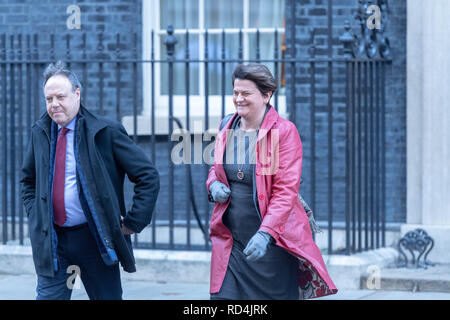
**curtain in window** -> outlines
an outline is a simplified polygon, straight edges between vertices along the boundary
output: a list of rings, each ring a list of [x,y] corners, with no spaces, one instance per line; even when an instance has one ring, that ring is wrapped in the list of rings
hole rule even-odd
[[[250,18],[249,21],[249,27],[254,28],[278,28],[282,27],[282,23],[284,16],[284,0],[250,0],[249,7]]]
[[[244,10],[244,0],[229,0],[223,1],[203,0],[204,12],[200,13],[199,0],[160,0],[160,15],[161,19],[160,28],[165,30],[168,25],[173,25],[175,29],[222,29],[259,28],[278,28],[283,27],[284,9],[284,0],[248,0],[248,10]],[[228,59],[239,59],[239,33],[225,33],[225,45],[223,45],[222,34],[209,34],[208,36],[208,52],[205,47],[201,49],[200,40],[204,45],[204,36],[191,34],[189,40],[189,51],[190,59],[198,59],[207,54],[210,59],[222,59],[223,55]],[[212,62],[208,65],[209,90],[208,95],[232,95],[231,74],[238,63],[226,63],[224,73],[222,63]],[[260,59],[272,59],[274,55],[275,44],[273,32],[260,34]],[[178,63],[174,64],[174,95],[186,95],[185,84],[185,64]],[[243,58],[256,59],[257,43],[255,33],[243,34],[242,49],[248,51],[243,53]],[[190,94],[196,95],[200,94],[200,87],[204,87],[204,83],[200,84],[199,63],[190,63]],[[175,59],[185,59],[187,41],[182,33],[175,36],[178,41],[175,52]],[[168,94],[167,74],[168,70],[167,63],[161,65],[161,94]],[[161,59],[167,58],[164,42],[165,35],[161,39]],[[203,14],[204,26],[199,25],[199,14]],[[282,35],[278,34],[278,49],[280,50]],[[274,74],[274,63],[267,63],[268,66]],[[225,77],[225,90],[222,89],[223,73]],[[243,24],[248,14],[248,25]]]
[[[174,29],[199,28],[199,0],[160,0],[160,29],[166,29],[169,25],[173,25]]]
[[[205,28],[240,28],[244,27],[244,19],[243,4],[243,0],[233,0],[211,1],[205,0]]]
[[[249,0],[248,16],[249,14],[248,28],[279,28],[283,27],[284,10],[284,0]],[[207,1],[210,5],[205,14],[208,16],[209,12],[213,12],[213,5],[216,8],[215,21],[211,26],[218,27],[222,25],[227,26],[219,28],[239,28],[244,27],[237,17],[239,11],[243,21],[244,17],[243,6],[243,0],[233,0],[233,2],[227,1]],[[209,70],[210,82],[209,94],[214,95],[222,95],[222,64],[211,64],[208,69]],[[274,59],[275,41],[274,32],[260,33],[260,59]],[[239,35],[226,33],[224,50],[226,59],[238,59],[239,55]],[[243,36],[243,49],[249,51],[242,57],[252,59],[257,59],[257,38],[255,33],[249,33]],[[222,35],[211,35],[209,43],[209,57],[213,59],[221,59],[223,46],[222,43]],[[238,62],[234,63],[227,63],[225,70],[225,94],[230,95],[232,91],[231,76],[234,69]],[[278,33],[278,57],[281,57],[281,45],[282,35]],[[275,74],[275,63],[264,63],[270,68],[271,72]],[[231,9],[236,14],[236,18],[227,15]],[[222,7],[229,7],[228,11],[221,11]]]
[[[199,0],[160,0],[160,28],[165,31],[170,24],[176,29],[195,29],[199,28]],[[174,95],[182,95],[186,94],[186,69],[185,64],[179,63],[174,63]],[[198,78],[198,64],[190,64],[189,77],[190,94],[199,95]],[[185,35],[181,34],[176,34],[177,43],[175,47],[175,59],[185,59],[187,45]],[[198,35],[190,35],[189,40],[189,59],[199,59],[199,39]],[[164,63],[161,66],[161,73],[160,77],[161,85],[161,94],[165,95],[168,94],[168,64]],[[161,56],[162,60],[167,58],[166,46],[164,44],[165,34],[160,39]]]

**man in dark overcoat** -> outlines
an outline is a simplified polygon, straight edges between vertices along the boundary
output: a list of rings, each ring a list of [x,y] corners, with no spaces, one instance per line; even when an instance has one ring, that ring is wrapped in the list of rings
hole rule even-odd
[[[79,275],[90,299],[122,299],[119,263],[127,273],[136,271],[130,235],[141,232],[150,222],[159,190],[159,174],[141,148],[132,141],[122,125],[97,116],[88,111],[80,102],[81,85],[75,73],[65,67],[62,62],[48,65],[44,73],[44,93],[47,111],[31,128],[31,136],[22,167],[21,191],[28,218],[28,223],[34,262],[37,275],[37,299],[70,299],[73,287],[75,275]],[[134,185],[134,194],[131,208],[126,212],[123,191],[125,173]]]

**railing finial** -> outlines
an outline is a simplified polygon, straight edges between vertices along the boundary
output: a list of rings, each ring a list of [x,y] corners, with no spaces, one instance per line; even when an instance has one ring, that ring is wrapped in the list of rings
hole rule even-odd
[[[344,54],[345,58],[350,59],[354,57],[354,53],[353,49],[355,42],[355,37],[352,31],[350,23],[347,19],[344,26],[345,30],[345,31],[341,37],[338,39],[343,43],[344,49]]]
[[[167,34],[169,35],[165,38],[164,43],[166,46],[167,50],[167,54],[169,58],[173,57],[175,50],[175,45],[176,45],[178,41],[177,40],[173,34],[174,33],[174,29],[172,25],[169,25],[167,29]]]

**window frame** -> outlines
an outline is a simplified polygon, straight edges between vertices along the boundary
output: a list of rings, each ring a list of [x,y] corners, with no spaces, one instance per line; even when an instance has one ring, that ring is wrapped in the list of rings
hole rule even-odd
[[[160,0],[145,0],[142,5],[142,16],[143,20],[142,33],[143,49],[142,56],[144,61],[151,61],[151,33],[154,32],[154,58],[156,61],[166,58],[161,56],[161,43],[160,39],[167,35],[166,29],[161,29],[160,22]],[[276,29],[281,37],[285,32],[285,28],[250,28],[250,0],[242,0],[243,6],[243,28],[207,29],[209,34],[221,34],[224,29],[226,34],[235,34],[242,30],[243,38],[243,61],[249,60],[249,35],[259,30],[260,34],[273,33]],[[191,122],[204,120],[205,94],[205,64],[200,62],[198,70],[198,94],[189,94]],[[154,76],[155,82],[154,86],[155,94],[155,123],[160,123],[159,119],[168,119],[168,95],[161,93],[161,64],[157,62],[154,64],[155,72]],[[199,47],[199,61],[204,60],[205,38],[205,0],[198,0],[199,6],[199,27],[195,29],[175,29],[174,34],[184,34],[189,30],[189,35],[198,35]],[[143,78],[143,111],[141,116],[149,118],[151,111],[151,64],[147,62],[142,64]],[[208,95],[210,122],[210,128],[216,128],[221,118],[222,95]],[[186,107],[186,95],[173,95],[174,115],[180,119],[184,127],[186,127],[185,111]],[[277,109],[281,116],[287,117],[286,108],[286,96],[279,93]],[[225,114],[235,112],[232,100],[232,93],[225,94]],[[155,134],[167,134],[169,125],[156,125]],[[149,134],[150,129],[144,130],[141,125],[148,126],[148,122],[138,121],[138,133]],[[133,122],[128,119],[127,123]]]

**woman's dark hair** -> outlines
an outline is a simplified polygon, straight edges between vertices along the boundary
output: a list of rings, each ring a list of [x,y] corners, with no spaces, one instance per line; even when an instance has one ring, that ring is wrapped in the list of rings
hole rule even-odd
[[[269,69],[265,65],[253,63],[254,64],[241,64],[236,67],[233,73],[232,78],[232,84],[234,88],[235,79],[245,80],[249,80],[255,83],[258,89],[264,95],[271,91],[273,95],[277,89],[277,83]]]
[[[82,86],[75,73],[66,67],[64,63],[62,61],[58,61],[55,63],[50,63],[46,68],[43,74],[44,81],[43,83],[43,87],[45,87],[45,85],[49,79],[50,78],[54,76],[61,75],[65,76],[71,83],[72,85],[72,92],[75,92],[77,88],[81,88]]]

